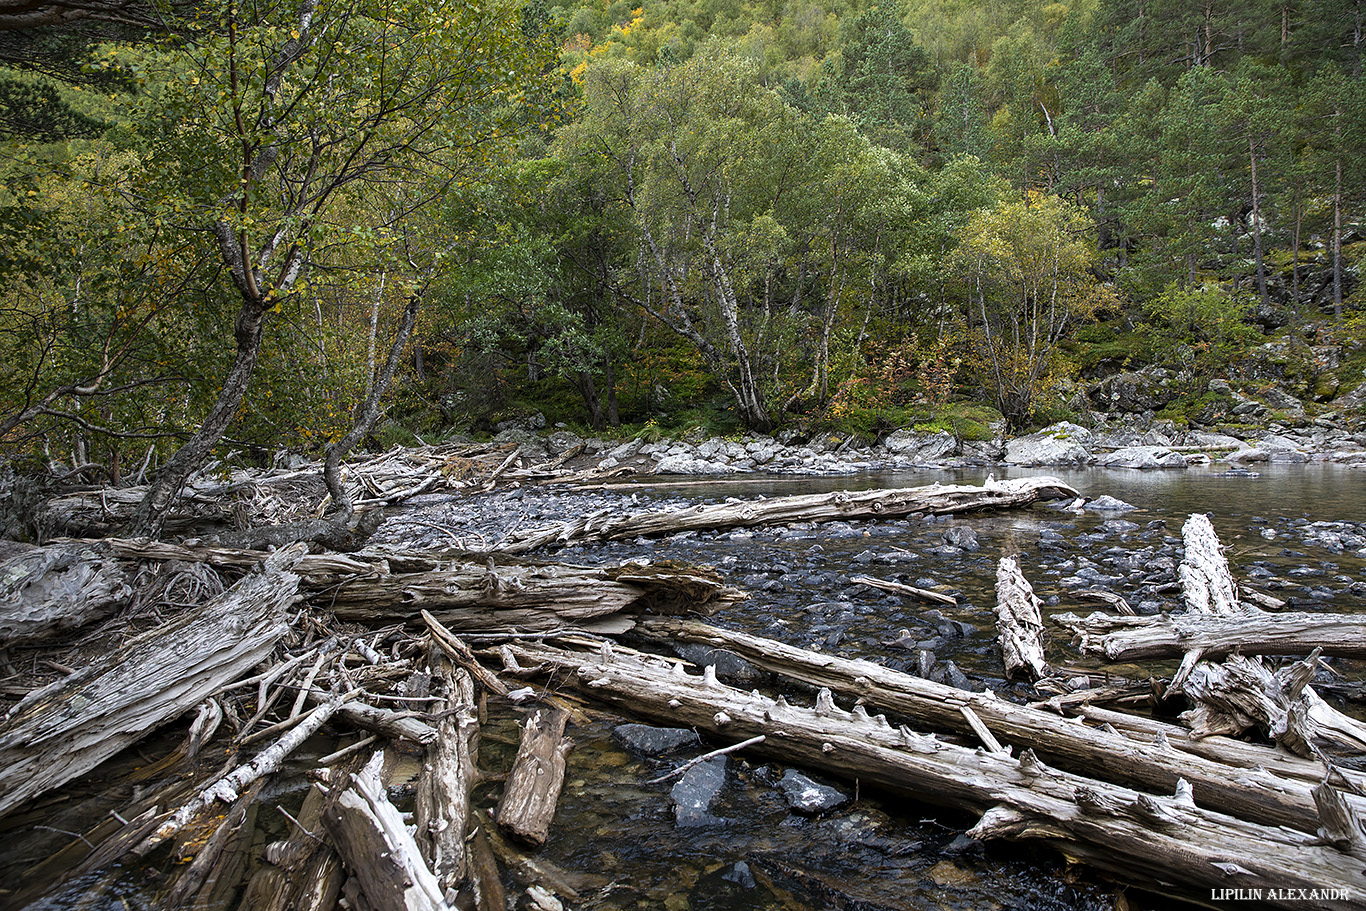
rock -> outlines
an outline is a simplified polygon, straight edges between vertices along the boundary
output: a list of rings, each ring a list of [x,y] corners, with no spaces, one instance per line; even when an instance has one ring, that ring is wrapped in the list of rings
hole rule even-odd
[[[1125,468],[1146,470],[1172,468],[1186,468],[1186,462],[1183,456],[1165,447],[1148,445],[1127,447],[1096,457],[1095,464],[1102,467]]]
[[[683,748],[700,744],[700,739],[696,732],[689,729],[661,728],[642,724],[628,723],[616,726],[613,730],[613,735],[630,750],[638,755],[651,756],[661,756],[673,753]]]
[[[849,802],[850,798],[839,790],[816,782],[799,772],[788,769],[777,783],[789,807],[795,812],[807,815],[812,815],[835,809]]]
[[[739,466],[730,466],[684,454],[669,454],[660,459],[655,467],[655,474],[705,475],[723,474]]]
[[[1134,510],[1138,507],[1108,495],[1103,496],[1087,501],[1084,508],[1089,510],[1107,512],[1118,512]]]
[[[701,644],[689,643],[676,643],[673,650],[682,658],[700,667],[714,667],[718,678],[733,685],[750,685],[766,679],[766,674],[756,666],[730,651]],[[762,586],[767,590],[767,582]]]
[[[1089,393],[1090,400],[1101,410],[1140,413],[1159,410],[1177,398],[1179,391],[1169,372],[1161,368],[1151,368],[1138,372],[1124,372],[1107,378]]]
[[[549,435],[546,439],[547,445],[552,453],[559,455],[581,445],[585,445],[585,441],[575,433],[567,430],[557,430]]]
[[[976,552],[981,548],[975,530],[969,526],[955,526],[946,530],[941,538],[947,544],[965,551]]]
[[[729,756],[718,756],[689,768],[671,790],[671,797],[675,804],[675,821],[680,828],[721,823],[725,821],[710,814],[710,808],[725,784],[729,767]]]
[[[1087,429],[1068,422],[1064,422],[1050,426],[1042,431],[1009,441],[1004,461],[1008,464],[1024,466],[1059,466],[1088,464],[1092,459],[1089,447],[1092,441],[1092,434]]]
[[[547,423],[544,414],[538,411],[521,413],[495,423],[494,430],[499,433],[509,430],[533,431],[545,428]]]
[[[927,434],[917,432],[909,428],[895,430],[883,440],[883,446],[891,453],[913,463],[929,463],[941,461],[953,456],[958,448],[956,439],[946,431]]]
[[[633,458],[640,454],[645,442],[641,438],[636,438],[620,445],[613,449],[608,453],[608,457],[614,459],[619,463],[628,459]]]

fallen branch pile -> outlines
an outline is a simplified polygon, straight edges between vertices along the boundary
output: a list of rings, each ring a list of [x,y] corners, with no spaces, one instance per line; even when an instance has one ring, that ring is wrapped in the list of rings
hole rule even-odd
[[[20,908],[79,876],[96,895],[136,858],[185,858],[156,889],[159,907],[336,908],[507,909],[501,866],[515,873],[521,907],[549,908],[583,896],[552,869],[523,853],[547,841],[585,703],[571,702],[568,690],[650,720],[703,732],[712,741],[702,758],[741,751],[977,814],[973,837],[1034,839],[1146,889],[1198,901],[1220,889],[1278,890],[1297,908],[1359,908],[1366,851],[1366,776],[1330,761],[1327,749],[1366,752],[1366,738],[1312,693],[1316,657],[1275,670],[1240,654],[1216,666],[1202,653],[1184,662],[1173,685],[1194,701],[1187,728],[1062,697],[1030,706],[680,617],[718,610],[741,596],[712,570],[664,562],[595,568],[457,553],[309,553],[299,544],[269,554],[227,547],[110,539],[15,550],[0,571],[0,649],[50,645],[84,618],[79,590],[86,583],[95,643],[119,622],[143,629],[99,653],[48,665],[62,676],[24,696],[0,721],[0,817],[44,826],[67,785],[166,723],[185,718],[186,737],[130,776],[139,783],[108,818],[80,832],[27,872],[5,901]],[[517,550],[563,540],[606,539],[766,522],[964,511],[1076,493],[1048,478],[976,488],[942,487],[768,500],[597,520],[519,536]],[[1028,677],[1048,674],[1036,599],[1016,560],[1007,558],[997,580],[1003,642]],[[1183,571],[1188,614],[1246,616],[1211,530],[1191,522]],[[772,676],[771,693],[815,692],[811,708],[723,684],[712,667],[695,674],[682,660],[633,651],[606,636],[628,629],[644,649],[698,643],[729,650]],[[491,713],[517,723],[521,745],[505,768],[481,772],[480,731]],[[303,769],[313,778],[300,804],[265,797]],[[1230,739],[1255,724],[1300,755]],[[493,818],[478,809],[477,788],[506,772]],[[283,817],[288,824],[262,849],[255,839],[261,819]],[[934,593],[860,576],[859,583],[924,598]],[[148,589],[187,593],[172,615],[166,598],[149,608]],[[308,752],[324,730],[340,741],[328,756]],[[411,805],[393,803],[401,784],[412,793]]]

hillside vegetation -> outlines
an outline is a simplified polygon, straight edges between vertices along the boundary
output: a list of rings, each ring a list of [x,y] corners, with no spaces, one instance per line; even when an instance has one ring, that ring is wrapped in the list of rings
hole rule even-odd
[[[328,454],[473,431],[528,413],[609,435],[829,429],[872,435],[911,425],[977,433],[997,419],[1016,430],[1105,406],[1152,412],[1179,423],[1219,421],[1229,388],[1254,396],[1272,389],[1359,421],[1366,332],[1357,278],[1366,177],[1366,85],[1361,74],[1366,7],[1346,0],[967,2],[960,0],[621,0],[617,2],[350,0],[111,3],[87,0],[53,21],[0,12],[0,273],[0,440],[19,465],[107,480],[158,479],[140,520],[145,529],[188,474],[215,450],[259,458],[281,449]],[[1165,388],[1160,401],[1129,403],[1096,392],[1107,376],[1145,371]]]

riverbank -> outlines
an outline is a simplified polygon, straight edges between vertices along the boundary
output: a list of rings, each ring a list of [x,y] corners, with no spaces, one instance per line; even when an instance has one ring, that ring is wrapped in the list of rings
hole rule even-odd
[[[754,472],[812,475],[998,465],[1028,467],[1103,467],[1169,471],[1219,462],[1239,471],[1257,463],[1301,463],[1324,460],[1366,469],[1366,432],[1352,431],[1326,418],[1293,427],[1272,423],[1264,427],[1221,427],[1215,430],[1177,428],[1173,423],[1125,415],[1110,420],[1100,416],[1091,428],[1065,421],[1024,436],[983,441],[962,439],[945,431],[921,432],[908,428],[897,430],[872,444],[853,436],[826,434],[808,438],[791,432],[771,436],[755,434],[730,437],[615,441],[581,436],[563,428],[540,434],[519,421],[501,428],[492,441],[504,445],[519,445],[527,458],[556,458],[580,449],[572,461],[578,468],[604,470],[624,469],[637,474],[712,476]]]

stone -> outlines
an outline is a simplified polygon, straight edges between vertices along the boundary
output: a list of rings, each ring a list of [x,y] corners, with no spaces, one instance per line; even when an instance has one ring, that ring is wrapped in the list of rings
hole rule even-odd
[[[902,428],[891,433],[884,439],[882,444],[887,451],[904,459],[916,463],[929,463],[941,461],[952,457],[956,452],[958,447],[957,440],[947,431],[925,434],[909,428]]]
[[[849,802],[849,796],[834,788],[816,782],[799,772],[788,769],[777,783],[788,805],[793,811],[806,815],[813,815],[835,809]]]
[[[690,729],[664,728],[634,723],[617,725],[613,730],[613,735],[630,750],[638,755],[653,756],[661,756],[674,753],[683,748],[700,745],[700,739],[696,732]]]
[[[1038,432],[1009,441],[1004,461],[1008,464],[1024,466],[1064,466],[1089,464],[1092,458],[1089,448],[1092,442],[1092,435],[1087,429],[1069,422],[1061,422]]]
[[[1106,453],[1096,457],[1095,464],[1100,467],[1123,468],[1146,470],[1174,468],[1186,468],[1186,460],[1182,455],[1163,446],[1145,445],[1125,447],[1110,453]]]
[[[978,551],[980,547],[977,534],[971,526],[954,526],[946,530],[943,535],[943,541],[947,544],[965,551],[974,552]]]
[[[710,809],[726,782],[729,765],[729,756],[718,756],[690,767],[673,787],[670,793],[675,805],[675,823],[680,827],[691,827],[724,823],[726,821],[710,814]]]
[[[1107,512],[1120,512],[1133,510],[1137,507],[1109,495],[1103,495],[1086,502],[1084,508],[1089,510]]]

